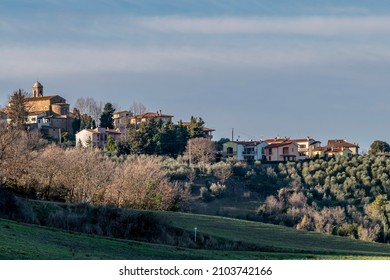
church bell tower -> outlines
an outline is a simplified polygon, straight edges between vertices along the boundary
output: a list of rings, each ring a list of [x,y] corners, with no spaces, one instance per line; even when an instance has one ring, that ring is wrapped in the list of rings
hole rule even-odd
[[[37,81],[33,86],[32,89],[33,97],[42,97],[43,95],[43,88],[42,84]]]

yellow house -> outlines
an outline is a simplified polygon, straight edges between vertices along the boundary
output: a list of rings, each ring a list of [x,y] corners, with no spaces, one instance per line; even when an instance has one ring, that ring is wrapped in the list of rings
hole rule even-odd
[[[114,128],[117,128],[122,130],[125,129],[130,122],[129,121],[131,117],[131,112],[129,111],[119,111],[113,113],[113,122]]]
[[[328,140],[328,144],[326,146],[314,148],[312,152],[313,156],[317,156],[321,157],[326,156],[348,156],[357,155],[358,153],[359,146],[357,144],[353,144],[341,139],[337,139],[333,140]]]
[[[313,150],[318,147],[319,147],[321,142],[309,137],[292,139],[284,137],[285,138],[276,137],[274,138],[266,139],[265,141],[269,144],[279,144],[287,141],[291,141],[297,143],[298,147],[298,154],[297,159],[299,160],[303,160],[309,158],[313,156]]]
[[[130,124],[135,125],[137,125],[141,123],[146,122],[150,119],[154,119],[157,121],[161,121],[164,123],[172,122],[173,115],[162,114],[160,110],[159,112],[153,113],[154,112],[149,112],[142,114],[134,116],[129,117],[130,123]]]
[[[268,161],[294,161],[298,159],[299,155],[298,147],[299,147],[297,143],[291,140],[286,140],[280,143],[273,143],[265,147],[264,150],[265,159]]]

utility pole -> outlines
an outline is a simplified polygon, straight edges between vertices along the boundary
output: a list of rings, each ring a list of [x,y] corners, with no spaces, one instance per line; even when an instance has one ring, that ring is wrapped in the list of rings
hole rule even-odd
[[[191,144],[192,146],[191,138],[188,142],[189,148],[189,162],[190,168],[192,164],[191,151]]]

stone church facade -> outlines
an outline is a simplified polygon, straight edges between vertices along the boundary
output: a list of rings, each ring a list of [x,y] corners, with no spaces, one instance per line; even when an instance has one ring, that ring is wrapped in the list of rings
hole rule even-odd
[[[73,127],[74,117],[69,108],[69,104],[66,103],[66,99],[58,95],[54,95],[44,96],[43,91],[43,87],[41,83],[37,81],[32,88],[32,97],[26,98],[26,108],[29,114],[28,116],[27,125],[32,129],[39,128],[44,135],[56,139],[58,139],[63,132],[67,132],[71,135],[74,135]]]

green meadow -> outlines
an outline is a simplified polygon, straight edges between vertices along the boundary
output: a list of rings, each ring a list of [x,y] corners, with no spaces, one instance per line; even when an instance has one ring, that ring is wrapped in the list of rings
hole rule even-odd
[[[249,250],[238,250],[228,247],[216,250],[197,249],[111,238],[62,230],[58,229],[0,219],[0,259],[38,259],[75,259],[79,260],[90,259],[113,259],[211,259],[351,259],[390,259],[390,245],[361,241],[347,238],[327,235],[305,231],[300,231],[285,227],[249,221],[220,217],[172,212],[158,212],[157,214],[165,217],[173,227],[184,230],[190,235],[194,235],[194,227],[197,227],[198,239],[206,236],[211,237],[220,242],[232,242],[244,245]]]

